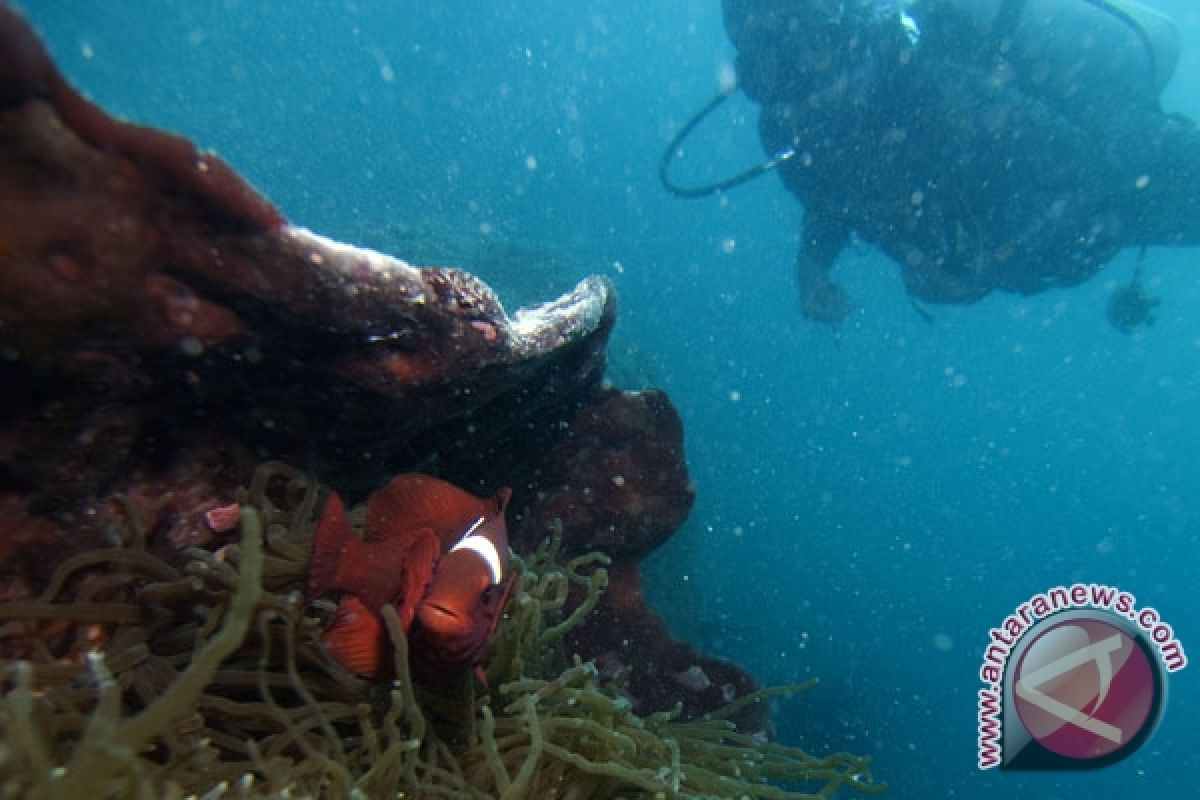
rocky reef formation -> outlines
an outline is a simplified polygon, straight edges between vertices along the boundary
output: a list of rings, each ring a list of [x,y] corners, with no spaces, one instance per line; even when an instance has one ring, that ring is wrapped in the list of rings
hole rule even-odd
[[[818,757],[738,731],[729,719],[743,708],[806,686],[757,691],[694,721],[683,721],[680,710],[638,715],[623,690],[629,670],[605,678],[595,664],[564,656],[563,638],[595,607],[605,586],[607,557],[593,552],[561,562],[557,535],[514,564],[518,577],[508,611],[486,658],[486,683],[435,692],[414,683],[407,668],[409,643],[393,607],[382,611],[393,644],[397,675],[381,685],[350,675],[319,643],[329,609],[307,608],[294,588],[305,573],[322,486],[284,465],[266,463],[239,497],[239,520],[221,549],[186,548],[173,565],[147,552],[147,531],[135,522],[114,530],[113,545],[63,561],[39,597],[0,606],[6,641],[28,644],[24,659],[5,664],[0,714],[0,791],[7,797],[79,799],[142,797],[371,797],[506,798],[719,797],[816,799],[843,786],[874,793],[865,761],[843,753]],[[570,586],[582,591],[581,603],[568,602]],[[14,636],[21,628],[41,635]]]
[[[612,286],[589,277],[557,300],[508,314],[490,287],[463,270],[418,267],[377,252],[342,244],[292,225],[224,163],[181,138],[112,118],[68,85],[24,20],[0,4],[0,383],[0,634],[5,724],[34,726],[28,749],[4,749],[0,772],[23,792],[54,789],[10,772],[63,766],[65,742],[80,745],[66,769],[70,782],[110,756],[102,775],[126,787],[178,785],[202,793],[201,782],[252,772],[282,792],[305,760],[324,777],[301,781],[313,793],[376,785],[370,764],[386,763],[389,785],[509,797],[531,784],[536,759],[558,747],[558,763],[580,767],[584,745],[540,730],[536,703],[567,686],[594,693],[597,714],[681,724],[726,707],[715,742],[751,748],[766,724],[766,704],[745,672],[673,641],[640,597],[636,562],[672,534],[692,507],[679,418],[661,391],[624,392],[604,386],[605,343],[617,316]],[[607,552],[615,587],[561,577],[525,587],[524,600],[563,614],[558,663],[525,667],[548,653],[537,638],[501,647],[535,623],[513,610],[487,667],[500,689],[515,686],[504,714],[477,703],[465,717],[491,727],[474,751],[430,737],[405,676],[394,694],[339,673],[315,644],[322,614],[297,607],[318,487],[334,487],[352,502],[400,471],[431,472],[483,496],[512,485],[513,547],[526,555],[559,540],[564,561]],[[266,458],[289,463],[294,506],[269,499],[269,477],[241,490]],[[858,781],[866,767],[848,757],[802,773],[772,772],[833,785]],[[606,797],[651,775],[635,764],[577,796]],[[208,512],[243,501],[241,544]],[[669,750],[658,785],[682,797],[677,752]],[[266,528],[266,552],[246,543]],[[583,730],[608,722],[554,723]]]

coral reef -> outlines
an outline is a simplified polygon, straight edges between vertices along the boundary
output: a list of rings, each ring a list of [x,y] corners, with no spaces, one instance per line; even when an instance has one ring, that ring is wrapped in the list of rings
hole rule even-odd
[[[664,795],[727,794],[704,775],[814,779],[820,785],[851,781],[863,764],[846,756],[823,763],[754,739],[767,729],[767,705],[748,674],[675,641],[642,600],[636,562],[674,532],[692,505],[680,419],[663,393],[605,388],[605,348],[616,318],[615,293],[604,278],[586,278],[557,300],[508,314],[487,284],[458,268],[416,266],[377,252],[335,242],[290,224],[227,165],[179,137],[114,119],[69,86],[23,19],[0,1],[0,384],[0,658],[5,659],[0,796],[71,797],[80,783],[93,783],[111,796],[218,790],[250,796],[284,791],[339,796],[387,785],[430,796],[514,796],[555,780],[561,796],[598,797],[657,786]],[[483,698],[419,697],[404,674],[392,688],[358,680],[326,657],[316,636],[334,609],[306,613],[300,595],[317,484],[287,470],[260,472],[243,499],[239,544],[226,517],[239,488],[266,458],[297,464],[353,502],[399,471],[426,471],[485,497],[510,484],[514,549],[530,554],[486,666],[493,691]],[[612,558],[606,570],[587,571],[598,548]],[[565,568],[539,547],[560,540]],[[264,535],[261,568],[254,556],[258,518]],[[777,790],[746,788],[748,796],[780,796]]]
[[[540,481],[541,493],[529,517],[529,526],[536,534],[550,527],[554,519],[571,520],[573,526],[588,536],[572,540],[568,546],[581,551],[598,549],[615,556],[639,559],[660,545],[683,523],[695,499],[683,454],[683,423],[662,391],[623,392],[611,389],[599,393],[566,424],[566,433],[551,447],[546,459],[556,467],[553,477]]]
[[[700,721],[680,722],[676,710],[639,717],[621,693],[623,674],[603,682],[595,665],[565,658],[561,640],[594,606],[606,583],[605,556],[590,553],[558,565],[559,539],[554,537],[517,565],[521,577],[485,667],[490,690],[429,693],[409,679],[407,644],[393,609],[384,610],[399,672],[392,686],[373,686],[345,672],[320,646],[321,612],[305,611],[300,592],[321,488],[303,475],[278,464],[265,464],[241,498],[241,538],[214,552],[192,547],[175,566],[145,551],[145,531],[132,524],[113,532],[113,544],[64,562],[36,600],[0,605],[1,634],[9,651],[26,649],[25,658],[0,663],[6,692],[0,704],[0,796],[29,798],[220,797],[398,797],[513,798],[716,797],[777,798],[826,797],[840,786],[875,792],[865,760],[842,754],[818,758],[738,732],[726,718],[744,706],[804,687],[754,693]],[[568,586],[582,586],[586,599],[572,614],[564,613]]]
[[[607,281],[589,277],[556,301],[508,315],[487,285],[457,268],[419,268],[385,255],[333,242],[290,225],[227,166],[178,137],[114,119],[70,88],[22,19],[0,5],[0,378],[8,389],[0,404],[0,600],[35,597],[62,559],[105,545],[107,528],[136,517],[147,530],[150,552],[169,561],[187,547],[217,547],[220,538],[205,522],[204,513],[227,503],[254,463],[267,456],[305,465],[353,500],[403,469],[434,473],[485,496],[505,482],[517,487],[518,549],[535,546],[557,523],[566,526],[568,553],[602,549],[621,562],[635,561],[670,535],[692,507],[679,418],[662,392],[628,393],[602,387],[607,339],[615,320],[615,299]],[[663,685],[661,710],[678,684],[648,661],[637,663],[631,686]],[[586,659],[599,653],[586,639],[576,635],[575,646]],[[689,715],[714,707],[692,699],[684,704]],[[620,610],[632,620],[646,618],[627,602]],[[695,655],[681,644],[673,665]],[[612,607],[605,619],[623,626]]]
[[[479,279],[454,267],[419,268],[384,254],[335,242],[288,223],[227,166],[178,137],[116,120],[85,100],[65,82],[25,24],[8,8],[0,5],[0,70],[6,78],[0,94],[0,256],[0,344],[6,356],[0,368],[8,385],[44,387],[53,376],[64,437],[83,429],[102,398],[125,413],[123,429],[136,433],[149,416],[165,414],[218,425],[294,460],[320,458],[319,467],[375,484],[381,459],[427,449],[427,440],[454,442],[444,423],[475,414],[474,425],[487,425],[494,415],[517,421],[533,419],[577,388],[598,382],[603,372],[603,344],[616,312],[611,287],[602,278],[587,278],[556,301],[507,315],[493,291]],[[87,481],[102,484],[121,463],[88,464]],[[45,417],[43,408],[18,410]]]
[[[674,640],[662,619],[646,606],[641,590],[640,573],[637,562],[615,561],[609,571],[609,587],[594,611],[569,633],[568,642],[572,651],[589,654],[607,675],[628,670],[627,693],[634,703],[634,709],[642,713],[669,708],[678,702],[682,719],[699,719],[739,697],[754,693],[757,688],[751,677],[730,662],[700,653],[685,643]],[[729,717],[741,731],[765,734],[770,731],[769,707],[765,704],[747,704]]]
[[[458,265],[480,277],[512,303],[518,305],[535,304],[545,297],[555,296],[569,290],[574,281],[571,277],[584,272],[584,259],[563,242],[528,238],[504,227],[502,222],[480,230],[480,225],[434,218],[428,209],[424,219],[377,219],[363,220],[342,231],[344,239],[397,256],[411,263],[431,265]]]

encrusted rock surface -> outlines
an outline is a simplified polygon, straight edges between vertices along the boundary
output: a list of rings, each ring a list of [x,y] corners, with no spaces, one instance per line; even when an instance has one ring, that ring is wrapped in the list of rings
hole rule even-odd
[[[105,542],[115,520],[135,518],[156,552],[167,557],[185,545],[219,547],[222,535],[205,525],[204,512],[229,502],[259,460],[280,459],[315,474],[353,501],[401,470],[422,470],[443,476],[481,495],[512,484],[525,547],[561,523],[569,553],[598,548],[613,554],[619,585],[574,643],[585,658],[604,656],[625,625],[643,655],[631,685],[643,706],[669,706],[687,690],[689,713],[700,713],[753,686],[746,675],[674,643],[641,600],[635,563],[681,525],[692,504],[678,416],[662,392],[627,393],[603,387],[605,343],[617,316],[610,283],[594,276],[553,302],[507,314],[490,287],[462,270],[417,267],[378,252],[338,243],[289,223],[228,166],[179,137],[116,120],[67,85],[25,22],[0,4],[0,383],[0,601],[36,594],[61,558]],[[697,673],[722,672],[712,692]]]

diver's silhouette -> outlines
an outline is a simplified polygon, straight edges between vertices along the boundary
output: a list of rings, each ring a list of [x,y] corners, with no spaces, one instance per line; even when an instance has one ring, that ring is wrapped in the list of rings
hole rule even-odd
[[[840,322],[853,306],[829,275],[852,234],[878,247],[900,265],[910,296],[934,303],[970,303],[997,289],[1026,294],[1084,282],[1125,246],[1200,244],[1200,131],[1191,119],[1161,111],[1158,98],[1178,59],[1175,31],[1167,17],[1127,0],[723,0],[726,28],[737,49],[738,87],[761,106],[760,136],[785,184],[803,203],[805,212],[797,269],[805,316],[825,322]]]

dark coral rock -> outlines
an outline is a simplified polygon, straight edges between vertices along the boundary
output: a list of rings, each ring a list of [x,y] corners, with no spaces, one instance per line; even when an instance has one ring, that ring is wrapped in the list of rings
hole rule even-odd
[[[557,301],[508,315],[488,285],[459,269],[423,269],[374,251],[343,245],[289,224],[227,166],[179,137],[116,120],[68,86],[24,21],[0,4],[0,379],[0,491],[4,491],[4,543],[10,575],[36,579],[13,550],[69,554],[104,540],[113,509],[155,509],[144,525],[161,548],[209,543],[210,534],[199,521],[203,510],[229,501],[254,460],[275,456],[305,466],[342,488],[368,489],[435,450],[447,466],[482,447],[475,430],[496,438],[601,383],[604,345],[615,315],[615,299],[606,280],[590,277]]]
[[[514,535],[514,546],[527,552],[548,532],[561,528],[565,552],[572,555],[599,549],[613,557],[609,587],[596,610],[569,635],[572,649],[610,673],[628,667],[630,697],[640,712],[670,709],[680,702],[684,719],[697,718],[758,687],[751,678],[733,664],[701,654],[688,645],[673,639],[662,620],[646,606],[642,593],[638,561],[663,542],[684,522],[694,502],[694,491],[687,473],[681,420],[664,393],[653,389],[633,393],[605,388],[558,425],[559,431],[541,463],[522,523]],[[746,708],[735,720],[742,731],[766,731],[768,711],[760,705]]]
[[[0,279],[0,339],[14,376],[43,386],[49,372],[64,390],[81,392],[85,407],[97,391],[119,386],[121,399],[185,426],[228,429],[246,443],[315,466],[325,474],[366,469],[365,486],[427,431],[490,406],[523,404],[529,414],[560,397],[547,397],[537,387],[555,383],[556,371],[597,384],[603,371],[603,344],[615,312],[610,285],[591,277],[556,302],[508,316],[488,285],[457,269],[422,269],[377,252],[335,242],[287,223],[227,166],[175,136],[114,120],[68,86],[13,11],[0,9],[0,49],[7,54],[0,124],[0,240],[5,244]],[[479,425],[505,428],[484,416]]]
[[[679,418],[663,393],[602,390],[606,344],[617,310],[609,282],[589,277],[556,301],[507,314],[489,286],[460,269],[423,269],[378,252],[342,244],[290,224],[228,166],[181,138],[114,119],[70,88],[23,20],[0,3],[0,385],[0,598],[28,597],[40,591],[57,561],[132,530],[168,561],[183,547],[221,547],[222,536],[204,523],[204,512],[230,503],[258,460],[276,457],[316,474],[354,501],[402,470],[438,473],[481,496],[512,484],[521,509],[519,549],[529,549],[560,521],[569,553],[602,548],[614,557],[615,590],[574,640],[581,656],[636,665],[629,687],[642,708],[664,708],[683,698],[687,715],[697,715],[754,686],[747,676],[669,639],[660,620],[644,606],[637,584],[637,560],[664,541],[685,518],[692,504]]]
[[[699,653],[687,644],[673,639],[661,618],[647,607],[642,594],[640,571],[635,561],[620,561],[611,566],[609,587],[596,610],[569,634],[571,646],[578,651],[589,653],[603,672],[614,675],[623,668],[629,669],[628,691],[638,713],[674,708],[677,702],[682,705],[682,719],[696,719],[758,688],[752,678],[732,663]],[[769,708],[760,703],[746,706],[732,718],[742,732],[770,734]]]
[[[575,554],[599,549],[614,557],[639,559],[664,542],[684,522],[694,502],[694,490],[688,477],[683,449],[682,421],[664,393],[655,389],[629,393],[610,388],[579,410],[565,427],[546,457],[540,492],[532,505],[527,530],[537,537],[554,528],[555,519],[563,522],[565,551]]]

